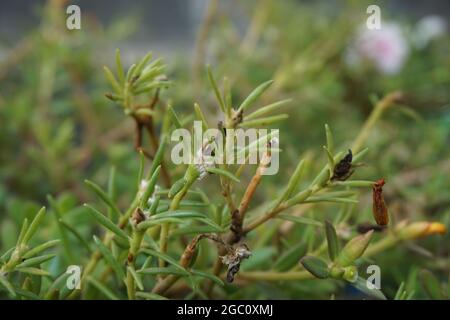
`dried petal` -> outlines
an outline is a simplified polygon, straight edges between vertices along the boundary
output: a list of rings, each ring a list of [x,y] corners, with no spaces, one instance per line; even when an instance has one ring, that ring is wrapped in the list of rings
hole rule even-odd
[[[382,192],[382,188],[385,183],[385,179],[380,179],[374,183],[373,188],[373,215],[375,220],[378,225],[383,226],[387,225],[389,222],[389,217],[388,212],[385,201],[384,200]]]

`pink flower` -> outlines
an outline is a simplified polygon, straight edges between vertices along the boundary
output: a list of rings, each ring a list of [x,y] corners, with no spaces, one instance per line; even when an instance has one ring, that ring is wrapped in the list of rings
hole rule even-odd
[[[399,26],[393,23],[383,23],[380,30],[370,30],[364,26],[359,31],[353,44],[347,52],[346,60],[351,65],[355,65],[367,60],[374,65],[378,71],[387,74],[396,74],[401,70],[409,53],[409,47],[405,39]]]

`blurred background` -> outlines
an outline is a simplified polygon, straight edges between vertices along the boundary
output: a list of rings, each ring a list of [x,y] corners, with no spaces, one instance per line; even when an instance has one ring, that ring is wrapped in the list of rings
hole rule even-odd
[[[82,184],[85,177],[105,185],[111,165],[117,169],[118,201],[123,206],[130,201],[134,184],[129,178],[139,167],[133,147],[133,122],[126,118],[119,107],[103,96],[109,89],[101,68],[113,65],[115,48],[120,48],[127,67],[149,51],[167,62],[167,75],[175,84],[162,93],[162,101],[170,101],[183,118],[192,115],[194,102],[198,102],[206,111],[209,119],[217,121],[217,109],[206,75],[205,64],[211,64],[218,80],[227,75],[231,82],[233,99],[240,101],[258,84],[272,78],[276,82],[264,98],[267,102],[291,97],[294,101],[287,110],[291,117],[279,127],[283,150],[280,174],[269,178],[257,196],[269,200],[288,178],[301,154],[311,158],[311,177],[327,161],[320,147],[324,144],[324,124],[328,123],[334,132],[337,146],[347,149],[378,100],[390,92],[401,90],[404,94],[403,101],[385,113],[368,140],[369,153],[364,168],[355,173],[355,179],[387,178],[386,196],[394,222],[404,219],[440,221],[450,226],[450,54],[449,29],[450,3],[446,1],[375,1],[381,8],[382,29],[376,32],[366,29],[367,7],[374,1],[216,1],[212,0],[128,1],[14,1],[6,0],[1,2],[0,23],[0,245],[1,251],[12,246],[23,218],[33,216],[49,194],[55,196],[63,212],[74,217],[74,223],[86,223],[85,234],[92,230],[80,204],[94,199]],[[377,257],[377,263],[383,266],[383,280],[387,294],[392,296],[401,281],[407,281],[408,290],[417,292],[417,298],[425,298],[416,281],[418,270],[423,267],[433,270],[441,281],[446,282],[450,271],[449,256],[449,235],[392,250]],[[312,290],[310,281],[300,283],[258,284],[228,293],[231,298],[328,298],[338,284],[322,282]],[[298,243],[302,230],[294,229],[289,235],[280,235],[261,249],[256,260],[243,266],[243,270],[263,270],[276,259],[277,250]],[[342,234],[371,217],[371,190],[362,193],[362,201],[355,207],[338,209],[349,211],[349,219],[339,227]],[[80,5],[82,20],[81,30],[67,30],[65,8],[70,4]],[[337,208],[319,206],[306,214],[325,217]],[[213,185],[211,199],[221,199],[218,187]],[[354,297],[356,293],[341,288],[340,295]],[[173,175],[182,174],[181,168],[172,168]]]

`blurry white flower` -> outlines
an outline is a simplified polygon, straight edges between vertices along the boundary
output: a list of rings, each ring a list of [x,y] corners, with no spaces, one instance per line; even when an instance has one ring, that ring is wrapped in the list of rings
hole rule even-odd
[[[399,72],[404,64],[409,52],[409,48],[406,40],[399,26],[393,23],[383,23],[381,29],[377,30],[370,30],[363,26],[359,31],[353,44],[348,50],[346,56],[347,63],[351,65],[357,65],[364,61],[369,61],[381,72],[387,74],[394,74]]]
[[[434,39],[445,34],[447,29],[447,23],[445,19],[439,16],[435,15],[430,15],[424,17],[417,22],[413,36],[414,43],[416,47],[421,49],[428,45],[429,42]]]

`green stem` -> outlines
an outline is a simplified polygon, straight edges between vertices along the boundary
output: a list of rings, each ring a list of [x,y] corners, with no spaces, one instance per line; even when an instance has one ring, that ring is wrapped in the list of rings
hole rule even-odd
[[[192,165],[188,167],[185,175],[186,183],[183,187],[174,197],[170,205],[169,210],[171,211],[178,210],[180,203],[187,193],[187,192],[199,176],[199,171]],[[167,252],[168,240],[170,231],[171,223],[164,223],[161,228],[160,239],[160,250],[163,254]],[[165,261],[159,258],[159,267],[165,267]]]
[[[136,256],[140,248],[145,232],[135,229],[133,232],[132,238],[130,243],[130,247],[127,260],[128,262],[128,266],[134,268],[135,260],[136,260]],[[133,301],[135,298],[135,283],[134,278],[132,274],[128,268],[127,271],[126,283],[128,299]]]

